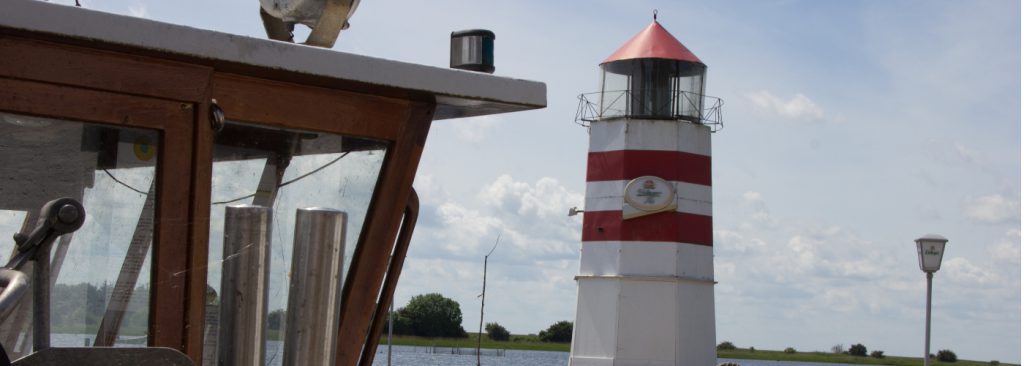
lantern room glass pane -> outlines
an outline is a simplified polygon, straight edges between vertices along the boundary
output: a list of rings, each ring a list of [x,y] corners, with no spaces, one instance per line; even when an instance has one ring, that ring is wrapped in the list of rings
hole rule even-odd
[[[81,201],[86,211],[86,221],[80,229],[57,239],[50,247],[50,344],[54,347],[110,346],[121,347],[146,346],[149,327],[149,281],[156,185],[155,178],[159,155],[160,135],[158,131],[111,126],[14,114],[0,113],[0,164],[9,174],[0,184],[0,235],[8,239],[0,242],[0,262],[7,263],[15,251],[11,235],[18,232],[27,233],[36,227],[40,208],[47,202],[64,196]],[[26,355],[32,349],[32,296],[29,290],[0,326],[0,341],[12,359]],[[20,269],[31,278],[33,261]]]
[[[694,122],[698,122],[702,119],[704,97],[703,93],[704,81],[704,74],[702,69],[699,73],[681,73],[681,76],[676,79],[676,85],[678,85],[678,90],[675,108],[675,113],[679,118],[689,120]]]
[[[631,101],[631,116],[651,118],[669,118],[673,116],[672,110],[673,104],[674,78],[677,73],[676,62],[657,59],[638,59],[630,61],[635,64],[632,70],[630,87]]]
[[[629,88],[629,75],[618,74],[606,71],[603,72],[603,80],[602,91],[599,96],[599,118],[605,118],[622,117],[628,115],[630,97]]]
[[[225,276],[231,277],[223,271],[230,261],[241,261],[244,254],[225,254],[227,225],[226,206],[243,204],[271,207],[271,222],[269,236],[269,271],[266,285],[266,314],[262,315],[264,358],[265,362],[280,362],[284,354],[284,340],[287,327],[289,296],[297,290],[291,288],[292,271],[297,209],[317,207],[337,210],[346,213],[340,276],[336,282],[339,292],[347,276],[387,150],[387,142],[326,133],[262,127],[229,121],[215,139],[210,215],[208,287],[204,355],[204,364],[217,364],[218,349],[227,345],[218,344],[218,333],[223,332],[220,306],[224,296]]]
[[[600,105],[600,118],[628,117],[652,119],[681,119],[699,123],[702,117],[704,76],[706,68],[703,64],[663,59],[646,58],[614,61],[602,64],[603,79]]]

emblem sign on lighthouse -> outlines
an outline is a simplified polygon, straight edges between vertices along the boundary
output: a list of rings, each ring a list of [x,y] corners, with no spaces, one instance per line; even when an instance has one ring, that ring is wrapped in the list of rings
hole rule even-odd
[[[601,92],[581,95],[577,121],[588,126],[590,133],[586,190],[576,316],[570,362],[573,366],[664,365],[710,366],[716,364],[712,248],[711,133],[721,128],[720,100],[703,95],[706,65],[655,20],[600,64],[602,88]]]
[[[643,176],[634,179],[627,184],[623,194],[624,198],[623,211],[623,219],[630,219],[656,213],[675,210],[678,206],[676,200],[674,185],[658,177],[650,176]]]

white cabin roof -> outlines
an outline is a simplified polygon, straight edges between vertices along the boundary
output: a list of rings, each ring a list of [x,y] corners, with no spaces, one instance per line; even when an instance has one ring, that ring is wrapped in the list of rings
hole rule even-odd
[[[4,0],[0,14],[0,29],[46,34],[70,40],[117,50],[126,49],[142,50],[152,54],[210,64],[219,69],[259,68],[285,79],[297,77],[344,89],[344,85],[373,86],[384,95],[421,96],[432,95],[438,101],[434,119],[443,119],[502,113],[546,107],[546,84],[539,82],[376,58],[298,44],[236,35],[33,0]]]

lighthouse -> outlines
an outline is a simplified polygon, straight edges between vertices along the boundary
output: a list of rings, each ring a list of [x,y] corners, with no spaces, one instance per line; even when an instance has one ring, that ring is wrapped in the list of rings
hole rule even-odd
[[[655,20],[601,63],[601,92],[580,95],[577,122],[589,127],[590,136],[586,180],[586,198],[583,223],[576,317],[570,359],[572,366],[667,365],[710,366],[716,363],[715,340],[711,165],[711,134],[721,128],[720,100],[704,95],[706,65],[658,22],[656,12]]]

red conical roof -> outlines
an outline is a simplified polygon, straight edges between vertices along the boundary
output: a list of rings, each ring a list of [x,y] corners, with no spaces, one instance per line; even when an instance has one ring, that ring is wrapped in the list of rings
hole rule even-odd
[[[694,62],[703,64],[697,57],[666,30],[655,19],[650,25],[636,35],[601,63],[623,60],[642,58],[656,58]]]

